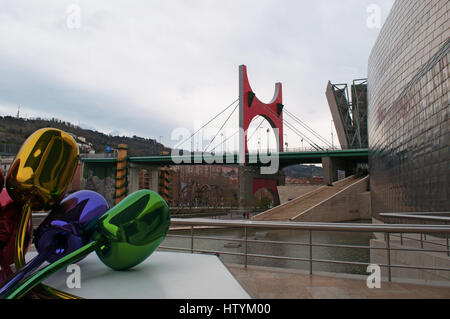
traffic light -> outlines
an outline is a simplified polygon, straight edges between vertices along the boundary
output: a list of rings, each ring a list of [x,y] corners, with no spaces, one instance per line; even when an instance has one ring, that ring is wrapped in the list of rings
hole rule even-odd
[[[169,200],[169,192],[170,174],[171,172],[169,166],[166,165],[161,168],[159,176],[159,193],[167,203]]]

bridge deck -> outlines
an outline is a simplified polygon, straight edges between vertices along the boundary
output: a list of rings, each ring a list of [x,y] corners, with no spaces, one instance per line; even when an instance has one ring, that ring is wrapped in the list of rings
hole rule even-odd
[[[347,160],[351,160],[361,162],[367,162],[368,156],[368,149],[349,149],[347,150],[328,150],[301,152],[285,152],[268,154],[246,154],[247,162],[250,165],[257,165],[259,166],[267,164],[271,158],[278,156],[281,167],[297,164],[308,163],[321,163],[323,157],[341,158]],[[201,164],[205,165],[239,165],[239,157],[237,153],[233,154],[214,155],[207,153],[196,153],[179,156],[163,155],[156,156],[134,157],[129,157],[129,162],[151,165],[197,165]],[[82,158],[82,162],[94,164],[116,164],[117,158]],[[256,158],[255,164],[251,162],[250,158]]]

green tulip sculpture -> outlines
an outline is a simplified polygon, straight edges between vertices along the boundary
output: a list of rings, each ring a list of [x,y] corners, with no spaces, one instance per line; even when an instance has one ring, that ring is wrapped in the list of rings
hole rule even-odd
[[[115,270],[124,270],[136,266],[150,256],[164,239],[168,231],[170,223],[170,215],[168,205],[161,196],[151,190],[140,190],[129,195],[108,211],[98,220],[92,242],[42,269],[23,283],[6,297],[10,299],[19,298],[56,271],[76,261],[94,251],[105,265]]]

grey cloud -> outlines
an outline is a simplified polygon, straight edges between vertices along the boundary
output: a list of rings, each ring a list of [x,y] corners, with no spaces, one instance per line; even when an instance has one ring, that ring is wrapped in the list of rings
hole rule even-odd
[[[3,1],[0,16],[0,45],[3,49],[0,55],[0,101],[9,105],[23,104],[27,108],[52,114],[64,120],[74,119],[107,131],[118,131],[153,138],[163,135],[168,142],[172,128],[182,126],[191,128],[195,119],[207,120],[238,96],[238,65],[247,64],[252,87],[262,101],[271,100],[274,82],[282,81],[285,106],[304,120],[326,138],[330,139],[330,116],[324,92],[327,81],[350,82],[354,77],[366,77],[367,57],[379,31],[366,27],[367,7],[370,3],[380,4],[384,19],[394,0],[292,1],[199,1],[80,1],[82,29],[69,31],[64,24],[66,3],[45,0],[30,4],[27,0]]]
[[[41,110],[46,114],[53,114],[54,117],[77,124],[82,121],[84,127],[99,130],[112,128],[120,132],[138,132],[143,136],[157,138],[155,132],[163,132],[167,134],[171,131],[164,125],[164,121],[158,118],[157,114],[151,117],[142,117],[128,113],[128,103],[126,99],[115,96],[113,92],[107,93],[96,92],[94,88],[90,90],[76,87],[26,68],[11,63],[7,64],[0,60],[0,104],[22,106],[37,111]]]

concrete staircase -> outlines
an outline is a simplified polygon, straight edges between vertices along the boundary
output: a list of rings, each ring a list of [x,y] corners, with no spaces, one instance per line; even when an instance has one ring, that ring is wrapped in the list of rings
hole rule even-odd
[[[266,211],[253,217],[252,220],[281,221],[287,221],[296,219],[304,212],[308,211],[327,200],[334,197],[337,194],[347,188],[361,181],[364,177],[357,178],[354,176],[350,176],[342,180],[333,183],[333,186],[323,186],[306,194],[300,196],[290,201]]]

